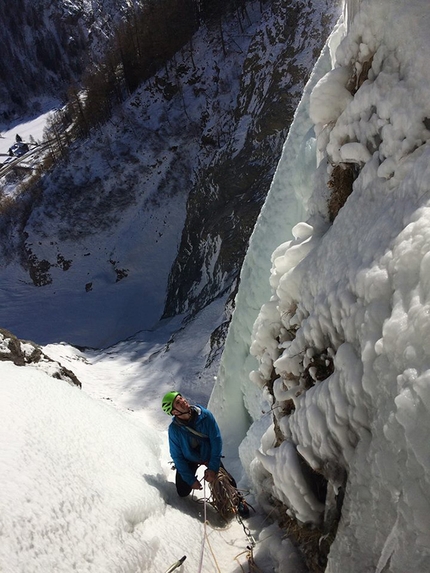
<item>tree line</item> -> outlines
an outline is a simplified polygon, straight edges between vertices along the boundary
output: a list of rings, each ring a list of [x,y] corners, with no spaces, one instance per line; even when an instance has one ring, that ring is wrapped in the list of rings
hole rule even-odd
[[[188,43],[192,46],[192,37],[202,24],[219,24],[222,32],[222,17],[229,11],[235,10],[245,15],[247,0],[149,0],[142,6],[134,5],[128,13],[127,19],[116,29],[111,45],[102,59],[84,74],[81,85],[70,87],[68,94],[68,102],[63,112],[59,113],[51,125],[51,137],[58,138],[60,133],[64,133],[66,124],[74,127],[67,132],[71,138],[86,136],[92,128],[105,122],[110,118],[113,108],[132,94],[142,82],[150,78],[172,58],[174,54]],[[64,137],[60,149],[64,146]]]
[[[52,10],[52,6],[47,7],[48,1],[21,0],[17,2],[0,2],[0,42],[1,46],[0,69],[0,120],[8,121],[30,109],[33,98],[48,93],[54,97],[63,97],[66,90],[65,86],[81,77],[86,65],[88,49],[83,27],[71,18],[63,18],[54,13],[51,18],[47,16],[47,10]]]

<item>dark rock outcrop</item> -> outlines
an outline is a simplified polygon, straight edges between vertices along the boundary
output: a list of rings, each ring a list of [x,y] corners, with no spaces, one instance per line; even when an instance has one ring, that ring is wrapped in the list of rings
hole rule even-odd
[[[0,361],[11,361],[17,366],[34,367],[44,371],[54,378],[65,381],[80,388],[82,385],[74,373],[55,361],[51,359],[42,352],[41,347],[30,341],[21,340],[7,330],[0,328]]]

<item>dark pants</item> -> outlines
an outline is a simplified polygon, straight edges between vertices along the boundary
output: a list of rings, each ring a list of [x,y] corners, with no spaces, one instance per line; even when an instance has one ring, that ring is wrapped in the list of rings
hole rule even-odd
[[[175,480],[177,492],[180,497],[185,497],[189,495],[192,491],[192,487],[186,482],[182,478],[178,471],[176,471],[176,476]],[[195,474],[199,466],[199,464],[193,462],[189,462],[188,465],[191,472]],[[233,487],[236,487],[236,483],[234,479],[227,471],[221,461],[220,468],[223,468],[226,472]]]

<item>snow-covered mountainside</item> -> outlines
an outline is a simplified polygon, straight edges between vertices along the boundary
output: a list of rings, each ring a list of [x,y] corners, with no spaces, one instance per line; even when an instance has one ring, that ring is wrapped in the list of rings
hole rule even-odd
[[[78,83],[86,67],[91,61],[100,56],[111,41],[116,23],[125,17],[130,8],[128,2],[121,0],[58,0],[54,3],[49,0],[23,0],[18,3],[1,3],[0,8],[0,43],[2,47],[2,56],[0,60],[0,75],[2,79],[0,86],[0,121],[13,121],[26,112],[36,113],[40,110],[38,99],[48,97],[62,99],[72,83]],[[139,0],[135,0],[134,5],[139,6]]]
[[[152,328],[162,316],[169,317],[179,312],[196,312],[218,296],[227,296],[235,284],[251,231],[271,180],[290,121],[308,75],[337,14],[329,1],[311,4],[277,2],[249,2],[243,10],[224,18],[221,25],[201,26],[191,42],[115,111],[110,121],[70,147],[68,156],[11,204],[10,198],[0,214],[2,240],[2,325],[20,336],[44,343],[62,339],[75,344],[101,347],[125,338],[142,329]]]
[[[223,127],[216,118],[216,109],[210,109],[207,102],[203,114],[209,116],[209,121],[204,119],[202,136],[210,162],[202,161],[202,150],[199,151],[199,172],[195,185],[191,188],[187,208],[187,218],[181,240],[180,249],[170,276],[170,285],[165,314],[170,315],[188,309],[198,310],[220,293],[237,277],[254,223],[266,196],[285,138],[310,70],[322,47],[320,42],[334,22],[338,10],[328,2],[304,4],[290,2],[272,2],[257,18],[258,24],[240,61],[240,74],[235,65],[224,86],[219,81],[213,97],[225,98],[222,92],[236,85],[236,92],[221,120]],[[227,60],[218,64],[224,74],[226,69]],[[206,79],[202,83],[206,92],[209,86]],[[238,35],[233,29],[227,36]],[[255,7],[250,3],[248,12]]]
[[[333,32],[299,107],[267,199],[253,233],[241,275],[241,284],[216,386],[210,402],[230,440],[231,451],[239,444],[243,463],[262,503],[273,507],[272,497],[278,500],[283,521],[304,549],[311,571],[401,573],[408,571],[423,573],[430,569],[430,511],[428,493],[430,482],[430,449],[427,437],[430,410],[429,329],[429,156],[430,122],[429,9],[427,1],[375,1],[345,2],[349,19]],[[250,456],[249,444],[254,444],[257,456]]]

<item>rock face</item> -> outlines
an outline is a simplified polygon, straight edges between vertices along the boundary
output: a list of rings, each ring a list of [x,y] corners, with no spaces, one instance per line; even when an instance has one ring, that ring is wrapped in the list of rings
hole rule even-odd
[[[39,346],[32,342],[21,340],[7,330],[0,328],[0,361],[12,361],[16,366],[30,367],[42,370],[54,378],[65,381],[80,388],[82,385],[74,373],[55,361],[54,361],[44,354]]]
[[[316,7],[310,3],[305,7],[292,0],[288,3],[275,1],[267,4],[262,16],[262,23],[255,31],[241,65],[238,90],[229,130],[223,137],[228,141],[217,153],[213,162],[201,171],[188,197],[187,216],[177,257],[170,273],[168,294],[164,313],[166,317],[188,311],[193,314],[236,283],[251,233],[269,188],[290,124],[313,65],[333,25],[336,11],[326,1]]]

